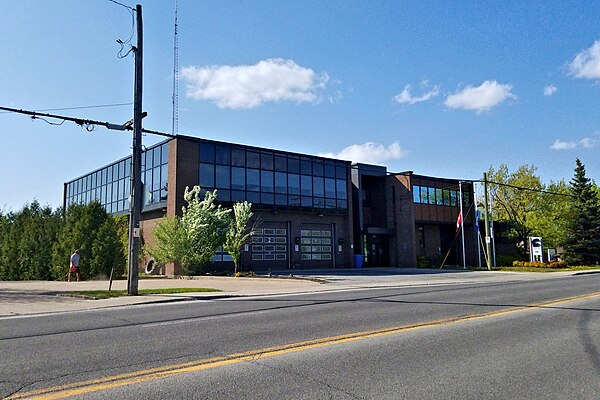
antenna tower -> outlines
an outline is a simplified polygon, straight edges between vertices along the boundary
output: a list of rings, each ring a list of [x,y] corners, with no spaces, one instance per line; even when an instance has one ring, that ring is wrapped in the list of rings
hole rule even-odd
[[[179,73],[178,50],[178,0],[175,0],[175,11],[174,34],[174,53],[173,76],[172,112],[172,134],[176,135],[178,131],[178,94],[179,90],[178,87]]]

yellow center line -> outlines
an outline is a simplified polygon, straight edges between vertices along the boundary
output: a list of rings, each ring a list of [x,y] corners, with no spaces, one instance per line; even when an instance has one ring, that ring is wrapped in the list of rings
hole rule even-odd
[[[253,360],[298,352],[316,348],[405,332],[415,330],[504,315],[535,309],[551,307],[570,302],[600,297],[600,292],[589,294],[564,298],[544,303],[514,307],[487,313],[482,313],[436,320],[400,326],[364,331],[328,337],[254,350],[222,356],[153,368],[127,373],[115,375],[32,391],[14,394],[6,399],[57,399],[111,389],[123,386],[150,381],[186,373],[200,371]]]

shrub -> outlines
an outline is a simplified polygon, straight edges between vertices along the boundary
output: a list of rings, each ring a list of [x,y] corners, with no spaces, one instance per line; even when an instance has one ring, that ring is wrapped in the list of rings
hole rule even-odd
[[[512,262],[512,267],[523,268],[539,268],[554,269],[567,268],[568,266],[566,262],[562,261],[541,262],[537,261],[530,262],[526,261],[517,261]]]

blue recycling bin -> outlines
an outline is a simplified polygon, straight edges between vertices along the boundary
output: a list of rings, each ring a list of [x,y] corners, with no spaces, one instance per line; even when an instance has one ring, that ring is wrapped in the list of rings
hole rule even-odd
[[[355,254],[354,256],[354,260],[355,266],[357,269],[361,269],[363,264],[364,258],[365,257],[361,254]]]

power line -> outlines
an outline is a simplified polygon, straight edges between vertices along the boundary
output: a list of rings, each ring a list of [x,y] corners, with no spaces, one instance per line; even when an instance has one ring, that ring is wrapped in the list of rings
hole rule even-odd
[[[103,126],[110,130],[129,131],[133,130],[133,125],[132,120],[120,125],[108,122],[88,119],[71,117],[26,110],[4,107],[0,107],[1,110],[13,113],[28,115],[33,119],[41,119],[50,124],[55,125],[62,125],[62,123],[52,123],[44,118],[52,118],[61,120],[73,122],[83,127],[89,132],[93,131],[95,126]],[[167,137],[173,137],[177,136],[168,133],[146,129],[142,129],[142,132]],[[146,113],[142,113],[142,118],[145,117]]]
[[[35,112],[59,111],[71,110],[88,109],[99,108],[103,108],[123,106],[129,106],[134,103],[130,102],[128,103],[119,103],[99,105],[78,106],[76,107],[53,108],[45,109],[39,109],[33,111]],[[13,113],[12,111],[0,111],[0,114],[4,114]]]
[[[135,9],[131,7],[117,1],[113,0],[108,0],[108,1],[121,6],[129,10],[131,10],[131,12],[135,11]]]
[[[519,190],[522,190],[534,192],[546,194],[549,194],[561,196],[576,197],[571,194],[554,192],[553,192],[541,189],[535,189],[531,188],[523,187],[507,184],[496,182],[491,181],[487,181],[488,184],[494,184],[500,186],[507,187]],[[480,181],[476,181],[485,183],[486,181],[482,180]]]

